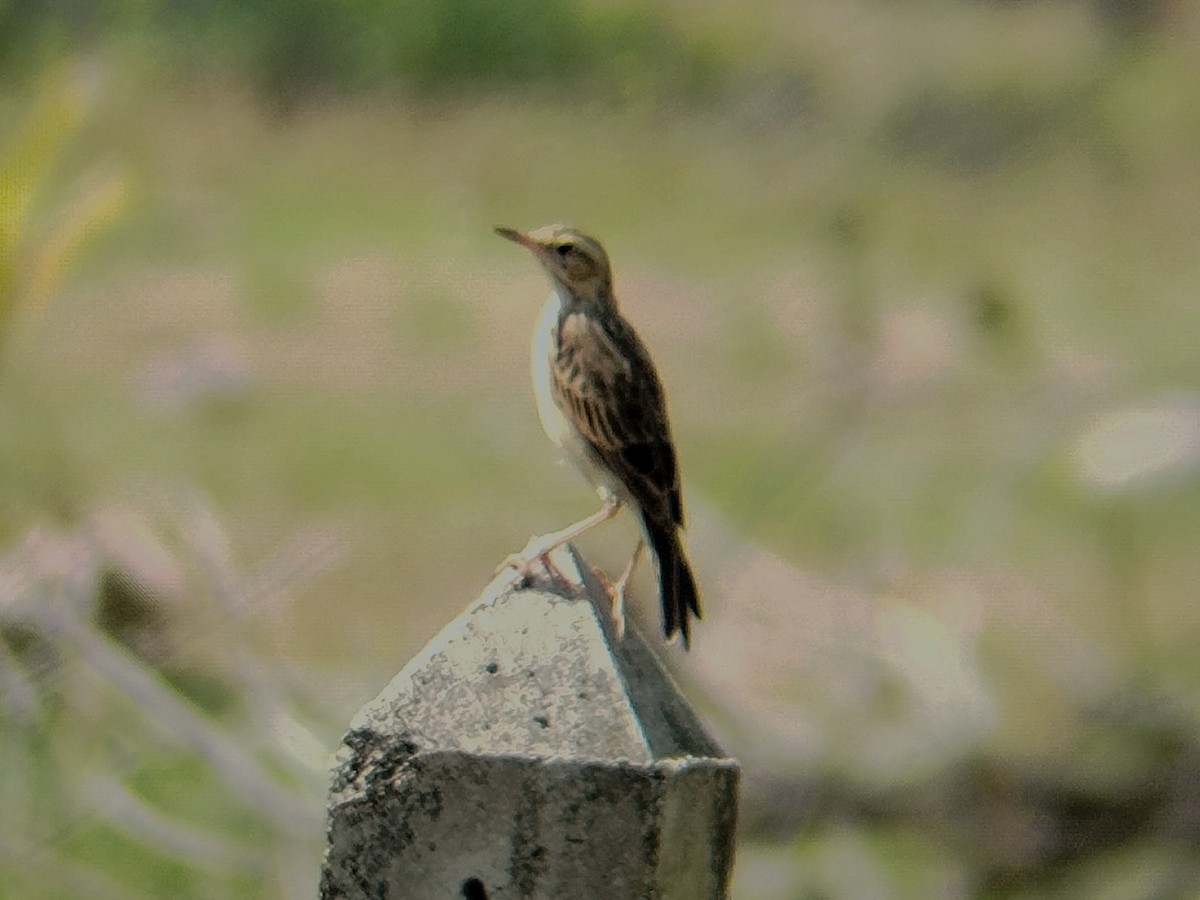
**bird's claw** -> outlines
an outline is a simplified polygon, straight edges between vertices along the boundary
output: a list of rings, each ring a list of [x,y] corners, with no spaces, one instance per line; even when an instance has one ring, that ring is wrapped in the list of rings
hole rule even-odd
[[[508,556],[497,566],[493,573],[494,580],[507,570],[513,570],[513,575],[501,584],[505,586],[528,583],[536,567],[540,566],[547,576],[561,585],[570,585],[571,583],[552,560],[550,554],[552,548],[540,547],[541,539],[535,536],[523,551]]]

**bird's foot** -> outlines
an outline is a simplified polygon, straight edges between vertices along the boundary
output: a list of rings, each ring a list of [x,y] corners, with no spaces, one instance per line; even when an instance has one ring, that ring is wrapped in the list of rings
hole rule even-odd
[[[569,583],[549,560],[549,554],[554,550],[568,543],[598,524],[615,516],[621,510],[621,502],[614,496],[608,496],[598,512],[564,529],[539,536],[533,536],[522,551],[505,559],[495,571],[494,577],[509,568],[515,569],[514,581],[529,575],[531,568],[535,562],[540,562],[549,574]]]
[[[555,582],[563,586],[571,586],[572,582],[567,578],[553,561],[550,554],[559,545],[545,541],[544,536],[534,536],[530,540],[525,549],[508,557],[499,564],[494,571],[493,578],[497,578],[508,570],[512,570],[511,575],[501,582],[502,586],[527,583],[538,566]]]
[[[606,575],[598,568],[592,566],[593,573],[610,602],[610,613],[615,640],[619,641],[623,639],[626,624],[624,612],[625,590],[628,577],[619,578],[615,583],[610,581]]]

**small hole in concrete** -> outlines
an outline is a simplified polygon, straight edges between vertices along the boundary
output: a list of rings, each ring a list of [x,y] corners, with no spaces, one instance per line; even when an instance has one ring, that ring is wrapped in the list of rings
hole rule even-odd
[[[488,895],[485,887],[482,881],[477,878],[469,878],[462,884],[462,896],[468,900],[488,900]]]
[[[499,666],[496,662],[489,662],[485,667],[486,671],[490,674],[497,674]]]

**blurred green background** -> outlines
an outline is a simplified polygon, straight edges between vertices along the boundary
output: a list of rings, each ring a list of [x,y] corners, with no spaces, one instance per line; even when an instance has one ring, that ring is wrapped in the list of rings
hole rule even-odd
[[[614,258],[622,306],[655,352],[668,389],[690,511],[690,543],[708,604],[692,653],[665,651],[689,694],[747,769],[734,898],[1200,897],[1200,394],[1200,8],[1178,0],[572,3],[565,0],[416,0],[407,4],[129,1],[59,4],[9,0],[0,14],[0,897],[311,897],[317,887],[327,760],[351,714],[477,593],[505,554],[595,508],[587,487],[554,465],[527,388],[527,335],[547,287],[532,262],[490,231],[568,220],[600,236]],[[598,564],[619,567],[635,535],[628,521],[582,542]],[[656,605],[643,572],[637,606],[652,631]]]

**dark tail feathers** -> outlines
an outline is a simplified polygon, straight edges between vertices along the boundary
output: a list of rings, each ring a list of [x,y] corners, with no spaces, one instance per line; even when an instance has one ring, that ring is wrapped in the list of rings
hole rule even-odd
[[[657,563],[662,611],[663,633],[669,640],[677,630],[681,633],[685,650],[690,646],[690,617],[701,618],[698,589],[680,540],[678,527],[673,524],[665,525],[644,520],[645,528]]]

